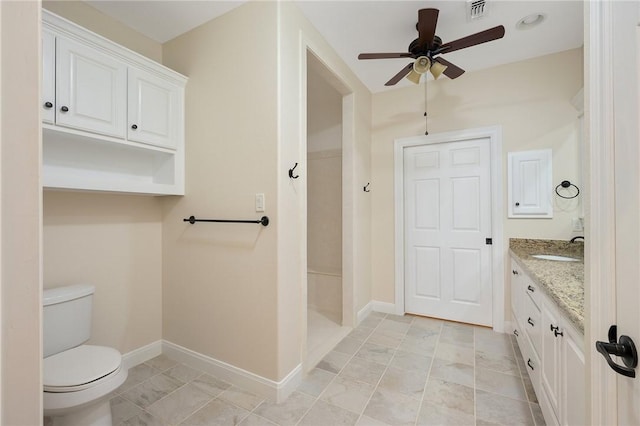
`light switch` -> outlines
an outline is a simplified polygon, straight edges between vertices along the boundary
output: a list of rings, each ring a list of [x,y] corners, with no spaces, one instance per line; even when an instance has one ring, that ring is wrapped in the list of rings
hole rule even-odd
[[[256,212],[264,212],[265,210],[265,197],[263,193],[259,193],[255,194],[255,208]]]

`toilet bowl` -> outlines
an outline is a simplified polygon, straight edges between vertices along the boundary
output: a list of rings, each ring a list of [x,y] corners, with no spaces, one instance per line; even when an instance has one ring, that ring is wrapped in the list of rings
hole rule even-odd
[[[112,426],[112,422],[109,396],[127,379],[127,369],[122,366],[122,356],[115,348],[81,344],[88,340],[90,332],[91,301],[94,290],[92,286],[69,286],[49,290],[45,290],[43,315],[44,337],[43,382],[43,412],[45,417],[49,417],[52,425],[73,426]]]

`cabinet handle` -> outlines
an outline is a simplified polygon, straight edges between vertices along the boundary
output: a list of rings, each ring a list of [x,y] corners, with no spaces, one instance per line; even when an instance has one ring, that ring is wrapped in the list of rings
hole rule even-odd
[[[535,292],[535,288],[530,285],[528,285],[527,289],[531,292],[533,292],[531,293]]]
[[[68,112],[69,110],[70,109],[66,106],[63,106],[60,108],[62,112]]]
[[[44,107],[48,109],[52,108],[53,106],[53,104],[52,103],[47,101],[47,102],[44,103]]]
[[[534,368],[532,364],[531,363],[531,359],[528,359],[527,364],[532,371],[534,370]]]
[[[563,332],[558,331],[556,327],[556,331],[555,329],[554,332],[555,337],[562,336],[563,336]]]
[[[550,324],[550,330],[551,332],[555,331],[559,329],[559,326],[555,326],[552,324]]]
[[[134,130],[135,130],[139,127],[135,124],[134,124],[130,127]]]
[[[517,207],[521,204],[518,202],[516,202],[515,205]]]
[[[532,319],[531,318],[530,316],[527,321],[531,326],[534,326],[534,323]]]
[[[514,270],[512,270],[512,274],[514,275],[518,275],[519,274],[518,271]]]
[[[519,336],[519,334],[517,330],[517,329],[513,331],[513,333],[515,336]]]

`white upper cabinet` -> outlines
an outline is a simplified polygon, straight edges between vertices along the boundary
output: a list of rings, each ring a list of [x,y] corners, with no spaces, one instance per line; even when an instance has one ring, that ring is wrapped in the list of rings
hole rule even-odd
[[[182,109],[183,89],[178,86],[142,70],[130,68],[128,75],[128,115],[129,119],[128,128],[128,140],[171,148],[175,148],[178,134],[183,131],[181,118],[183,114]]]
[[[57,37],[56,50],[56,124],[59,125],[120,138],[124,138],[126,121],[127,66],[123,63],[110,56],[85,45],[63,37]]]
[[[552,193],[552,151],[548,149],[530,151],[512,152],[508,153],[508,218],[553,218]]]
[[[55,35],[48,31],[42,31],[42,88],[41,111],[42,120],[47,123],[53,123],[55,119]]]
[[[188,79],[184,76],[81,27],[48,11],[43,10],[42,55],[42,117],[43,141],[42,178],[44,188],[117,192],[159,195],[184,195],[184,88]]]

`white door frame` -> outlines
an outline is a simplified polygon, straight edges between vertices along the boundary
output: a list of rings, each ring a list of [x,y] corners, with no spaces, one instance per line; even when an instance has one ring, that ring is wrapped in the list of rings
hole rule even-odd
[[[586,1],[585,6],[585,132],[587,152],[584,167],[588,176],[586,196],[585,283],[585,350],[587,399],[590,409],[587,413],[587,424],[617,424],[617,392],[616,379],[603,359],[596,351],[592,342],[606,339],[609,326],[616,323],[615,252],[614,145],[615,139],[613,85],[614,49],[613,2],[597,1]]]
[[[493,330],[500,332],[505,331],[504,261],[505,257],[503,235],[503,193],[502,174],[503,170],[502,151],[502,131],[501,126],[491,126],[443,133],[425,136],[420,136],[398,139],[394,141],[394,170],[395,192],[394,196],[395,210],[395,313],[402,316],[405,312],[405,304],[404,263],[405,259],[404,242],[404,148],[415,146],[488,138],[491,152],[492,234],[487,236],[493,238],[492,261],[493,312]]]

